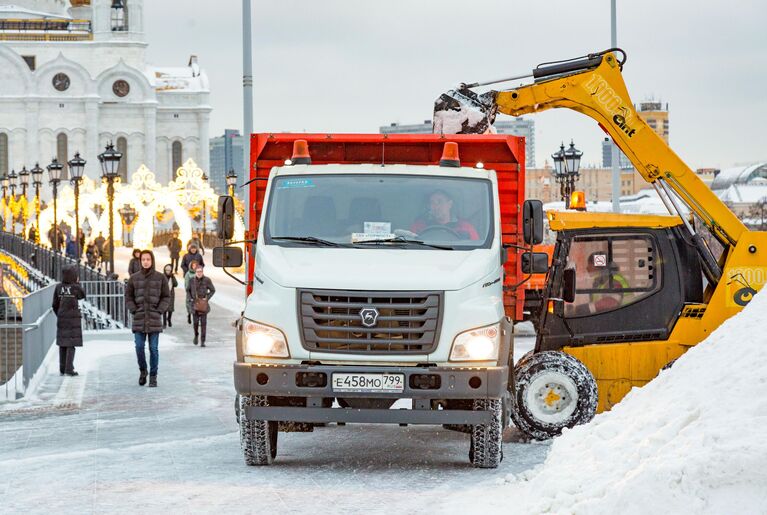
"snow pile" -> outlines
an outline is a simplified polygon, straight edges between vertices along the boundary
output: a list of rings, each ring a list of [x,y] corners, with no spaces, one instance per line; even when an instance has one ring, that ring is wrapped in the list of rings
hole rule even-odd
[[[518,477],[509,476],[501,483],[466,492],[449,499],[448,510],[478,512],[483,509],[520,513],[767,513],[767,330],[767,290],[757,295],[743,312],[726,322],[705,341],[686,353],[667,371],[643,388],[633,390],[613,411],[597,416],[590,424],[572,429],[554,441],[544,464]]]

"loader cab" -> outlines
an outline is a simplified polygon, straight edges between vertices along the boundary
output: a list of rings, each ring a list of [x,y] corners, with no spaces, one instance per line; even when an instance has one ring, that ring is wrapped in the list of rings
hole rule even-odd
[[[596,213],[554,212],[548,215],[551,228],[557,232],[557,239],[540,314],[540,328],[535,351],[551,350],[597,344],[661,341],[668,339],[685,304],[700,304],[703,298],[703,283],[699,259],[692,244],[688,240],[679,218],[667,216],[649,216]]]

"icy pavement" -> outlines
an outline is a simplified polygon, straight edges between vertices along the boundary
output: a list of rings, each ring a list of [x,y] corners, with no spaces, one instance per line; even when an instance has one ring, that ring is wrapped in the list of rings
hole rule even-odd
[[[498,470],[474,470],[468,463],[469,436],[435,427],[367,425],[328,426],[311,433],[280,433],[276,463],[264,468],[247,467],[243,462],[233,410],[232,364],[234,356],[231,322],[236,316],[238,304],[230,302],[242,290],[211,267],[206,268],[223,294],[214,299],[209,324],[209,347],[202,349],[190,343],[192,331],[183,314],[183,289],[177,289],[175,323],[160,339],[159,388],[138,387],[138,374],[130,335],[87,343],[74,361],[82,376],[62,379],[57,373],[47,376],[35,399],[0,407],[0,513],[207,513],[224,510],[229,513],[271,513],[314,512],[333,513],[386,512],[409,513],[422,502],[442,497],[448,492],[460,492],[480,482],[495,482],[511,474],[519,474],[543,462],[549,445],[505,443],[505,459]],[[531,348],[530,337],[519,340],[518,355]]]

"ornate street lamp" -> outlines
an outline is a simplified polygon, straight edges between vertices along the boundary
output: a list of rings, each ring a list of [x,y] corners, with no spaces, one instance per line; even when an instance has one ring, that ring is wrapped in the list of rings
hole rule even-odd
[[[560,194],[565,203],[566,210],[570,208],[570,198],[575,187],[575,183],[579,177],[579,170],[581,157],[583,153],[575,148],[574,144],[571,139],[570,147],[566,150],[562,142],[559,150],[551,155],[554,162],[554,169],[553,173],[556,181],[560,186]]]
[[[204,238],[207,231],[206,230],[207,215],[206,206],[206,201],[203,197],[202,208],[202,214],[203,234],[201,238],[201,243],[204,242]],[[202,178],[203,183],[208,183],[208,177],[203,171]]]
[[[34,243],[39,243],[40,239],[40,188],[42,185],[42,178],[44,171],[39,165],[39,163],[36,163],[34,168],[30,171],[35,189],[36,209],[36,237]]]
[[[24,199],[27,206],[27,213],[22,213],[22,239],[27,237],[26,231],[27,227],[26,226],[28,215],[28,206],[29,202],[27,196],[27,188],[29,184],[30,172],[24,166],[18,174],[21,187],[22,191],[21,195]]]
[[[102,169],[102,176],[107,182],[107,189],[109,216],[109,253],[110,273],[114,273],[114,212],[113,208],[114,196],[114,182],[119,175],[119,165],[123,155],[114,149],[114,145],[110,142],[103,153],[98,156],[99,161]]]
[[[79,152],[76,152],[73,159],[67,162],[71,173],[71,177],[70,181],[74,187],[75,207],[75,213],[76,231],[75,236],[77,252],[77,259],[80,260],[82,249],[81,250],[80,231],[79,208],[79,187],[83,177],[83,173],[86,162],[80,155]]]
[[[0,175],[0,185],[2,189],[2,200],[3,212],[0,214],[3,220],[3,225],[2,230],[5,231],[5,222],[6,222],[5,218],[6,198],[7,191],[9,184],[9,180],[7,174],[3,173],[3,175]]]
[[[63,164],[59,163],[57,159],[53,158],[52,162],[47,167],[49,174],[49,181],[52,187],[53,197],[54,216],[53,231],[54,237],[52,243],[55,252],[60,252],[60,244],[59,237],[60,233],[58,225],[57,210],[57,205],[58,185],[60,181],[63,168]]]
[[[122,208],[118,210],[119,214],[121,215],[124,226],[124,235],[126,236],[124,239],[124,246],[133,246],[131,234],[132,226],[136,219],[137,212],[135,208],[129,204],[125,204]]]
[[[18,176],[16,172],[12,169],[8,176],[10,191],[10,195],[12,200],[16,201],[16,195],[15,195],[17,184]],[[11,232],[15,237],[15,224],[16,222],[13,210],[10,211]]]
[[[234,197],[235,193],[234,193],[237,180],[237,176],[234,170],[230,168],[230,170],[226,176],[226,183],[228,187],[228,195]]]

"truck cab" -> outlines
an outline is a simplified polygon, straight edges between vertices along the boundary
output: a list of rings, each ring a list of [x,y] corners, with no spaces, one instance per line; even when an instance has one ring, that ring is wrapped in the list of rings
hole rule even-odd
[[[513,349],[513,320],[504,296],[507,282],[517,282],[519,260],[504,247],[504,231],[512,230],[515,242],[520,224],[504,227],[498,174],[488,167],[462,166],[452,146],[438,159],[441,164],[412,163],[392,162],[307,162],[301,141],[287,164],[270,167],[267,178],[253,191],[260,218],[249,244],[252,287],[237,327],[237,358],[233,368],[245,462],[251,465],[267,465],[275,459],[278,431],[310,431],[320,423],[381,423],[445,425],[471,434],[470,459],[476,467],[496,467],[502,456],[501,434],[508,421]],[[445,142],[430,134],[420,146],[444,148]],[[323,155],[321,146],[309,144],[309,155]],[[524,183],[518,168],[515,180]]]

